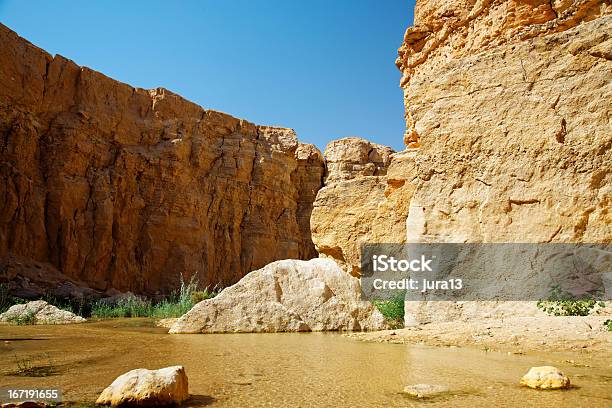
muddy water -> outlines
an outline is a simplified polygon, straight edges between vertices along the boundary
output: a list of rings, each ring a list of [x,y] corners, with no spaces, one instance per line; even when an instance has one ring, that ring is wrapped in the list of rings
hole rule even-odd
[[[362,343],[334,334],[237,334],[215,335],[167,335],[165,330],[153,327],[151,321],[133,319],[100,322],[66,326],[0,326],[0,386],[22,387],[57,387],[63,389],[65,400],[76,401],[75,406],[91,404],[106,385],[119,375],[134,368],[157,368],[172,365],[184,365],[189,378],[190,391],[194,396],[187,406],[240,407],[270,406],[275,407],[345,406],[350,407],[430,407],[445,406],[468,407],[512,406],[597,407],[612,406],[612,362],[582,355],[572,357],[591,367],[577,367],[563,361],[573,356],[558,354],[526,356],[456,348],[445,349],[403,345]],[[553,364],[567,373],[576,387],[570,390],[541,392],[517,387],[518,380],[531,366]],[[414,401],[401,394],[404,385],[415,383],[441,384],[449,387],[452,393],[430,400]],[[45,377],[16,376],[19,364],[37,368],[49,375]]]

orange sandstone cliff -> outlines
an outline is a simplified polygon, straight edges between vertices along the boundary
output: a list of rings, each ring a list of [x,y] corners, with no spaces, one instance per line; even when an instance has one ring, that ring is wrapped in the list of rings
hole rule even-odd
[[[48,276],[62,276],[101,291],[112,289],[142,293],[166,292],[177,286],[180,275],[196,275],[202,285],[232,284],[250,271],[282,258],[310,259],[317,256],[310,236],[309,217],[324,171],[323,157],[314,146],[298,143],[294,130],[256,125],[220,112],[206,110],[164,89],[144,90],[126,85],[57,55],[53,57],[0,24],[0,279],[27,285]]]

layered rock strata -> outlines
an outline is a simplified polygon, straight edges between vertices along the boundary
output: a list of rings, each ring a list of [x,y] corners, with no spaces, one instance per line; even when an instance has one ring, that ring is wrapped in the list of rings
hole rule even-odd
[[[407,215],[411,186],[406,183],[406,174],[410,174],[412,163],[412,153],[394,153],[391,148],[373,143],[360,138],[352,137],[331,141],[325,149],[326,171],[324,187],[317,194],[311,220],[312,237],[320,256],[332,258],[345,270],[352,275],[359,276],[360,270],[360,255],[361,245],[370,242],[403,242],[405,238],[405,220]]]
[[[612,139],[610,124],[612,89],[612,19],[609,1],[576,0],[562,1],[471,1],[419,0],[416,5],[414,26],[407,30],[396,62],[403,75],[401,83],[404,93],[407,127],[405,141],[409,148],[415,148],[413,190],[407,223],[407,240],[414,242],[612,242],[610,203],[612,188],[610,171]],[[410,311],[407,303],[407,312],[430,319],[448,314],[435,304],[426,312],[423,304]],[[450,314],[457,319],[465,305],[454,305]]]
[[[294,130],[256,125],[220,112],[206,110],[162,88],[147,91],[123,84],[60,56],[53,57],[0,24],[0,257],[19,257],[48,265],[71,279],[80,280],[96,290],[115,289],[140,293],[166,292],[176,287],[179,277],[196,274],[202,285],[232,284],[249,272],[277,259],[316,257],[307,220],[325,165],[314,147],[299,145]]]

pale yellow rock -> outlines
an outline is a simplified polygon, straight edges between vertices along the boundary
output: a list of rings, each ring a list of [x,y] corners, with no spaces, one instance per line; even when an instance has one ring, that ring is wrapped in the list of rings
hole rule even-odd
[[[418,149],[411,172],[404,175],[411,187],[407,223],[407,242],[612,242],[610,204],[612,193],[612,174],[609,170],[612,159],[612,134],[610,124],[612,89],[610,78],[612,47],[612,19],[609,2],[587,0],[565,1],[483,1],[417,0],[414,26],[406,31],[397,62],[403,76],[401,82],[404,94],[406,125],[405,144]],[[479,302],[421,304],[413,302],[405,304],[407,323],[512,314],[536,316],[535,302],[485,305]],[[542,284],[537,280],[526,283],[527,291]]]
[[[419,399],[428,398],[434,397],[449,391],[448,387],[440,385],[424,384],[416,384],[414,385],[409,385],[404,388],[403,392],[409,396],[415,398]]]
[[[387,328],[383,315],[369,302],[361,300],[359,280],[345,273],[333,260],[316,258],[309,261],[285,260],[274,262],[261,269],[249,273],[236,284],[226,288],[216,297],[200,302],[175,322],[169,333],[270,332],[379,330]]]
[[[375,144],[363,139],[354,137],[336,140],[329,143],[324,153],[327,167],[324,187],[320,189],[315,200],[311,218],[312,239],[320,256],[332,258],[346,271],[355,277],[360,275],[360,253],[362,245],[369,242],[404,242],[406,233],[405,220],[408,214],[408,205],[413,188],[406,180],[405,174],[410,174],[413,163],[414,152],[395,153],[388,147]]]
[[[570,387],[570,379],[554,366],[541,366],[539,367],[533,367],[521,378],[520,383],[521,385],[536,389],[564,389]]]
[[[132,370],[118,377],[103,391],[97,400],[95,404],[117,406],[159,406],[183,403],[189,397],[188,386],[188,379],[183,366],[172,366],[156,370],[140,369]]]

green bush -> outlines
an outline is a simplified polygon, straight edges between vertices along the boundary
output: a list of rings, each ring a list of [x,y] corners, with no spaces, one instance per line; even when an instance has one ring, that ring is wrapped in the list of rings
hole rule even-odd
[[[114,318],[137,317],[148,317],[152,316],[152,305],[150,301],[134,296],[119,299],[116,304],[109,304],[102,300],[93,304],[91,313],[92,317],[101,318]]]
[[[196,291],[191,294],[191,301],[194,305],[204,300],[211,299],[209,298],[214,298],[217,294],[217,292],[213,290],[209,292],[208,289],[206,289],[202,291]]]
[[[392,329],[401,328],[403,327],[404,317],[404,309],[405,293],[402,292],[398,294],[387,300],[374,300],[373,303],[378,309],[385,318]]]
[[[607,319],[604,323],[604,325],[607,329],[608,331],[612,331],[612,319]]]
[[[111,305],[104,301],[98,301],[92,307],[91,316],[98,318],[115,318],[138,317],[170,318],[175,317],[180,317],[188,311],[199,301],[216,296],[217,292],[206,289],[202,291],[198,291],[198,282],[193,276],[188,283],[181,276],[179,289],[167,298],[158,302],[154,302],[134,296],[122,299],[115,304]]]
[[[90,301],[58,298],[50,295],[43,296],[43,300],[61,309],[70,311],[84,317],[91,317],[103,319],[114,318],[147,317],[161,318],[180,317],[192,308],[197,302],[215,297],[218,292],[216,285],[211,291],[207,288],[198,291],[198,281],[193,277],[187,282],[180,276],[180,287],[167,298],[157,302],[136,296],[125,297],[112,304],[106,300]],[[24,303],[24,300],[10,296],[8,289],[5,285],[0,285],[0,314],[15,304]],[[13,324],[34,324],[34,315],[14,319]]]
[[[12,316],[7,319],[8,322],[11,323],[19,325],[34,325],[36,322],[35,313],[33,312],[29,312],[25,314],[18,316]]]
[[[553,287],[551,294],[547,300],[541,300],[537,302],[537,307],[550,315],[557,316],[587,316],[597,307],[604,307],[605,305],[601,302],[596,300],[591,296],[584,296],[580,298],[577,298],[568,293],[564,292],[557,287]]]

